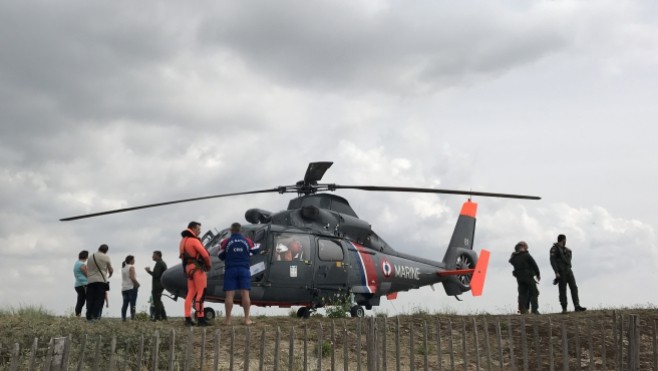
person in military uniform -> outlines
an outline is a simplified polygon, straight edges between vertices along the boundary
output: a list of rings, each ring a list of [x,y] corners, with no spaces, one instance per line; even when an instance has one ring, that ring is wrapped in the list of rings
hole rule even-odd
[[[529,309],[529,303],[531,308],[531,313],[536,314],[540,314],[538,310],[538,298],[539,292],[537,287],[537,283],[540,279],[540,271],[535,261],[528,251],[528,246],[526,242],[520,241],[515,247],[515,252],[513,252],[509,261],[514,267],[513,275],[516,277],[518,286],[518,303],[520,314],[527,314]]]
[[[555,273],[556,277],[553,284],[558,284],[559,290],[559,299],[562,309],[562,313],[567,313],[567,306],[566,287],[569,286],[574,307],[576,312],[585,311],[586,309],[580,305],[578,293],[578,289],[572,269],[572,250],[566,247],[566,235],[560,234],[550,250],[550,259],[551,265]]]

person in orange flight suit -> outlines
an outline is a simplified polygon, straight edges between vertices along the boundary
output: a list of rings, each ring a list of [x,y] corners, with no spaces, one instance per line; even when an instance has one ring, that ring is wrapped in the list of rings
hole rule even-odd
[[[188,279],[188,286],[184,309],[185,321],[188,326],[194,325],[191,316],[192,301],[194,300],[198,326],[207,326],[209,325],[205,318],[204,308],[205,292],[207,285],[207,277],[206,272],[210,270],[211,264],[210,256],[202,244],[198,236],[201,231],[201,224],[192,220],[188,225],[187,229],[181,232],[182,239],[180,243],[180,256],[185,273]]]

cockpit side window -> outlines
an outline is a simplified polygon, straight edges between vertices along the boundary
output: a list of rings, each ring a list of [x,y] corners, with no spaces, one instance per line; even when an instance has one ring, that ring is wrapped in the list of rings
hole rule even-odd
[[[326,239],[318,239],[318,256],[320,260],[325,261],[344,261],[344,253],[342,248],[339,243],[332,240]]]
[[[216,235],[215,236],[212,240],[208,242],[205,246],[211,256],[218,256],[221,243],[222,240],[229,236],[229,230],[228,229],[222,231]]]
[[[310,260],[310,240],[309,235],[284,233],[275,237],[275,245],[273,261],[279,261],[283,262],[288,261],[303,261]]]

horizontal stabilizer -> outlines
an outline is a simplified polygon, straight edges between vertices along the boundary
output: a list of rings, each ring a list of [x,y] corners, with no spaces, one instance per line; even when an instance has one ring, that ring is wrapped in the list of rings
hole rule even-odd
[[[482,295],[490,254],[488,250],[483,249],[480,253],[479,259],[478,260],[470,283],[473,296],[478,296]]]
[[[457,269],[455,270],[451,270],[439,271],[438,270],[437,275],[441,277],[448,276],[470,275],[474,273],[475,269]]]

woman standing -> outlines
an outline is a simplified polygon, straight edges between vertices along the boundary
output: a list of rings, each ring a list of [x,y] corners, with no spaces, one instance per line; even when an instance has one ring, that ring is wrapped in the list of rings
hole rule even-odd
[[[82,309],[86,301],[86,288],[88,283],[87,274],[87,268],[86,264],[88,257],[88,251],[84,250],[79,253],[79,259],[74,264],[73,270],[75,281],[74,287],[77,294],[77,300],[75,308],[75,316],[80,317]]]
[[[134,256],[128,255],[122,265],[122,289],[123,303],[121,311],[122,320],[126,322],[126,314],[129,303],[130,305],[131,320],[135,318],[137,294],[137,291],[140,285],[136,278],[134,266]]]

